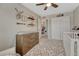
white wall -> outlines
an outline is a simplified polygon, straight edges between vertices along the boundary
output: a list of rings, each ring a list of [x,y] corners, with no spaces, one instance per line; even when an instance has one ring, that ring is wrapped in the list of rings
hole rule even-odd
[[[35,31],[37,30],[37,26],[34,27],[33,28],[30,28],[28,29],[28,27],[26,25],[16,25],[16,21],[17,19],[16,19],[16,11],[14,9],[15,7],[19,9],[24,10],[24,12],[27,17],[27,15],[32,15],[35,16],[37,18],[38,16],[37,15],[29,10],[20,4],[8,4],[7,2],[6,4],[0,4],[0,51],[15,46],[15,41],[16,41],[16,34],[18,31],[30,31],[30,30],[34,30]],[[31,29],[29,30],[29,29]],[[28,30],[27,29],[28,29]]]
[[[29,17],[33,16],[35,19],[35,23],[34,21],[35,26],[31,27],[33,26],[28,26],[28,24],[30,21],[30,20],[26,18],[24,19],[28,21],[24,22],[27,24],[25,25],[17,25],[17,32],[24,31],[37,31],[37,21],[39,16],[31,11],[25,7],[21,5],[17,8],[20,9],[24,11],[23,15],[28,17],[31,16]]]
[[[74,12],[73,16],[74,14],[74,26],[79,26],[79,6],[74,10],[73,14]]]
[[[16,28],[17,27],[17,32],[22,32],[22,31],[31,31],[31,32],[37,32],[37,20],[34,23],[36,24],[34,26],[30,26],[28,25],[30,21],[28,20],[27,22],[22,22],[22,21],[19,21],[19,22],[21,22],[21,23],[25,23],[25,25],[17,24]],[[17,22],[18,22],[18,21]]]
[[[4,5],[0,4],[0,50],[3,50],[13,46],[14,44],[15,37],[16,31],[16,21],[15,14],[13,12],[15,11],[12,9],[13,5],[7,6],[9,5]]]

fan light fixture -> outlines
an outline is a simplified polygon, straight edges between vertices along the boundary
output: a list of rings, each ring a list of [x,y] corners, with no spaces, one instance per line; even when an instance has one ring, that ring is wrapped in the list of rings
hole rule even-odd
[[[36,6],[45,5],[44,11],[45,10],[49,9],[48,8],[48,7],[52,7],[51,6],[55,8],[59,7],[58,6],[57,4],[53,3],[38,3],[40,4],[36,4]]]
[[[51,3],[47,3],[47,7],[51,6]]]

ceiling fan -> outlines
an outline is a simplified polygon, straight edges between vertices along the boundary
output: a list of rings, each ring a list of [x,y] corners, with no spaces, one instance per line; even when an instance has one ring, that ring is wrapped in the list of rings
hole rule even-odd
[[[47,8],[51,6],[53,7],[56,8],[59,6],[57,4],[53,3],[38,3],[40,4],[36,4],[36,6],[45,5],[46,5],[44,9],[45,10],[49,9]]]

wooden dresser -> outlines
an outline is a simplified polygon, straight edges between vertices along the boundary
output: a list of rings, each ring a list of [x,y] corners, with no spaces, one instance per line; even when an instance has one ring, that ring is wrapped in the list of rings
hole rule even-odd
[[[22,56],[25,54],[31,49],[38,43],[39,43],[39,33],[37,32],[33,32],[35,33],[22,34],[19,35],[18,33],[16,36],[16,53],[18,53]]]

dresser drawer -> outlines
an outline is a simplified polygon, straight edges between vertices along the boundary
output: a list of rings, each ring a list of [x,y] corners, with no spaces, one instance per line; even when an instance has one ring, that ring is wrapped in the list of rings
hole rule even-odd
[[[36,40],[38,40],[38,36],[35,34],[30,34],[32,35],[24,36],[24,40],[23,38],[24,42],[31,43],[32,43]]]

